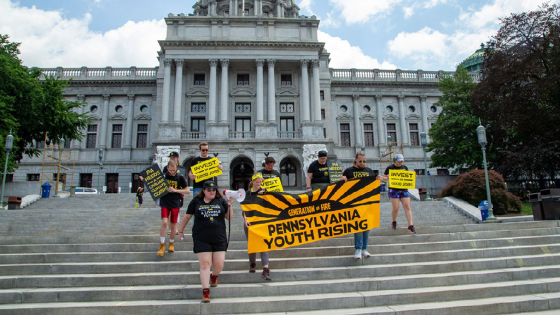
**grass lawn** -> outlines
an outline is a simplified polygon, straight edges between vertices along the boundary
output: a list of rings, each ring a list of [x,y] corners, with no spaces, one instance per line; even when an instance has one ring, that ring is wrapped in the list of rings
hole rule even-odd
[[[521,214],[522,213],[524,215],[531,215],[533,214],[531,204],[528,202],[522,202]]]

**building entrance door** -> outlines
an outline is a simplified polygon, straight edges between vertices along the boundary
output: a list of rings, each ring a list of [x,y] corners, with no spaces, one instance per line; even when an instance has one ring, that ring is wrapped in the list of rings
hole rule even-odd
[[[107,174],[106,175],[106,183],[107,189],[106,193],[118,193],[118,173],[109,173]]]
[[[250,160],[244,158],[233,160],[232,166],[233,165],[231,190],[237,190],[241,189],[248,190],[249,183],[251,182],[251,178],[254,172],[253,164]]]

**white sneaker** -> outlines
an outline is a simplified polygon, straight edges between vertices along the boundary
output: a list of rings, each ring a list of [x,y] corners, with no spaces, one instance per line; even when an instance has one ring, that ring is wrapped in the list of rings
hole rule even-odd
[[[366,250],[362,250],[362,256],[365,257],[369,257],[372,255]]]
[[[358,250],[360,249],[356,250],[354,257],[356,259],[361,259],[362,257],[362,250]]]

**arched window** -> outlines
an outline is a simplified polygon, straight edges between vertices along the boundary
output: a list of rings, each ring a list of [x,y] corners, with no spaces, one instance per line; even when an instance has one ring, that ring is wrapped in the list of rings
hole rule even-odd
[[[281,164],[280,168],[281,178],[282,185],[285,187],[296,187],[297,185],[297,170],[296,165],[290,160],[292,159],[287,159]]]

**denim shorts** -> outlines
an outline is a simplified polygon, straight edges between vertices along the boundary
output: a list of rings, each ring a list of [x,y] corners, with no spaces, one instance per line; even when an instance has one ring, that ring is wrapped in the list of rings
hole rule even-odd
[[[399,199],[404,198],[409,198],[410,196],[410,194],[407,189],[404,190],[400,189],[396,189],[390,188],[388,192],[388,193],[389,198]]]

